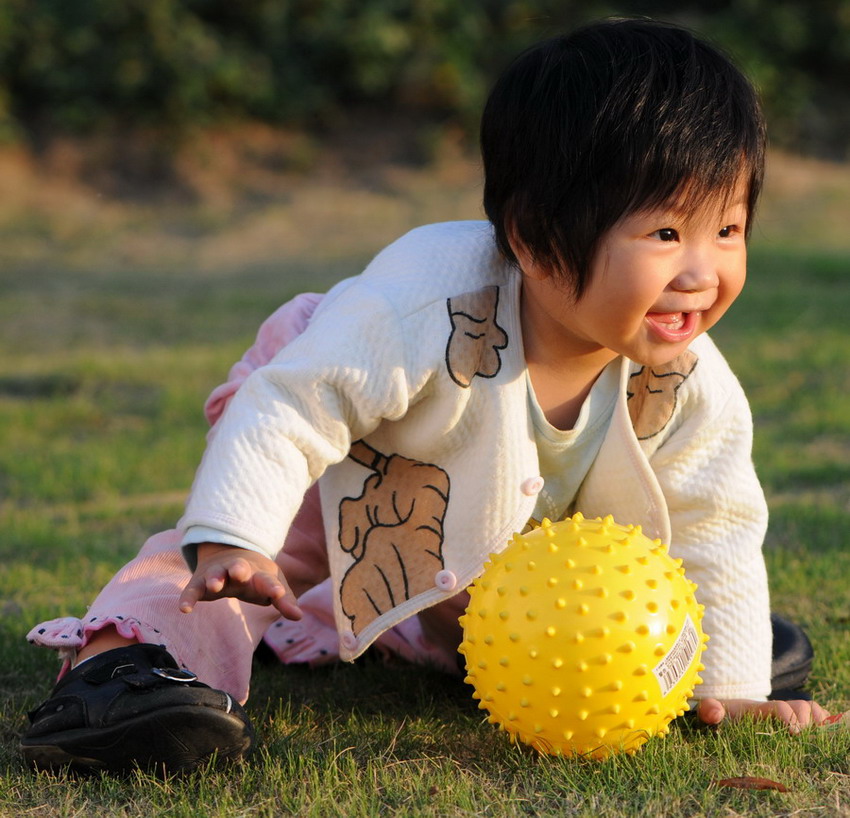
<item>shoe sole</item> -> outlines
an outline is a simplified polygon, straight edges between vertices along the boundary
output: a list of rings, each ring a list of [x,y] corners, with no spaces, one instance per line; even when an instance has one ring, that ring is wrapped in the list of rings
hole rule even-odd
[[[82,728],[22,741],[20,746],[23,756],[38,768],[51,769],[66,767],[87,771],[125,771],[137,767],[148,769],[156,767],[172,772],[191,769],[215,757],[219,760],[235,760],[247,755],[253,742],[253,732],[238,716],[211,708],[199,708],[196,704],[162,709],[106,728]]]

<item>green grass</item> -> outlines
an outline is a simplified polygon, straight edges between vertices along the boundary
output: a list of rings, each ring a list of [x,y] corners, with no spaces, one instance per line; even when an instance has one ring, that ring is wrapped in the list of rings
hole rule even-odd
[[[116,269],[55,254],[29,264],[21,254],[0,269],[0,650],[0,816],[110,816],[408,815],[747,816],[850,815],[850,730],[791,735],[769,723],[725,725],[715,732],[677,723],[668,739],[651,741],[638,755],[597,763],[538,757],[514,746],[482,719],[468,688],[456,680],[410,667],[387,670],[370,659],[316,672],[258,664],[249,708],[260,735],[260,751],[242,768],[204,771],[163,781],[143,775],[82,779],[33,773],[24,767],[15,749],[29,709],[44,698],[57,665],[51,654],[28,647],[23,636],[41,618],[79,613],[147,535],[174,524],[203,446],[202,400],[248,343],[259,321],[286,297],[302,289],[324,289],[338,277],[357,270],[367,256],[358,249],[328,261],[286,256],[279,265],[222,266],[200,274],[189,266],[154,264]],[[850,708],[850,549],[850,347],[848,337],[850,251],[834,245],[829,251],[780,246],[760,237],[753,248],[750,279],[744,294],[714,334],[749,392],[756,422],[755,457],[773,513],[766,551],[775,608],[806,626],[818,650],[812,685],[819,699],[836,710]],[[712,785],[721,778],[757,775],[784,782],[789,792],[733,790]]]

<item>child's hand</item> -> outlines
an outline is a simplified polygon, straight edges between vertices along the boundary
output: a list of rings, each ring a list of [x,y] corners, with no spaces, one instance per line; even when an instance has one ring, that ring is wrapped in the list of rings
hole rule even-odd
[[[824,724],[831,714],[814,702],[805,700],[775,701],[765,702],[741,699],[725,700],[721,701],[713,698],[705,698],[698,703],[696,713],[698,718],[705,724],[716,725],[725,719],[736,720],[749,716],[756,718],[772,718],[786,724],[791,732],[796,733],[807,727]]]
[[[274,606],[286,619],[297,620],[301,618],[301,613],[285,583],[285,579],[280,568],[274,561],[259,553],[236,547],[211,543],[204,543],[198,546],[197,557],[197,566],[193,575],[181,594],[178,603],[180,610],[185,613],[191,613],[198,601],[210,601],[226,597],[233,597],[249,603]]]

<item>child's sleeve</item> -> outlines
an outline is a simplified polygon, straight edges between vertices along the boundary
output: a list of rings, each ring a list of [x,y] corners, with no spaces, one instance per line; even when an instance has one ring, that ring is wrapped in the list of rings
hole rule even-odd
[[[769,694],[772,646],[767,575],[762,550],[767,523],[767,505],[751,459],[752,425],[750,410],[741,387],[723,362],[708,380],[713,394],[710,400],[692,402],[697,405],[685,408],[680,426],[652,457],[652,464],[668,504],[672,533],[671,553],[683,559],[688,577],[698,585],[697,600],[706,607],[703,627],[710,637],[705,656],[704,684],[696,691],[699,697],[763,699]],[[701,358],[699,367],[709,367],[710,354]]]
[[[306,490],[330,465],[341,461],[347,454],[352,441],[370,433],[383,419],[399,419],[405,414],[413,394],[427,376],[410,363],[410,349],[422,350],[422,339],[408,346],[402,332],[402,321],[387,300],[366,285],[351,288],[346,297],[317,312],[308,330],[293,340],[269,364],[248,375],[211,433],[180,527],[207,526],[247,541],[272,558],[276,555]]]

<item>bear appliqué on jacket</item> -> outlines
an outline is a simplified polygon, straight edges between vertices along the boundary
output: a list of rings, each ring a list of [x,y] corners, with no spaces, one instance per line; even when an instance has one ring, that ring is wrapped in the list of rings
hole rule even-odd
[[[373,472],[366,478],[361,496],[344,498],[339,505],[339,544],[355,560],[344,575],[339,591],[342,609],[356,634],[379,616],[405,601],[435,587],[434,578],[444,567],[442,552],[445,516],[450,494],[450,477],[441,467],[394,454],[385,455],[360,439],[352,445],[348,456]],[[501,369],[500,351],[508,346],[508,336],[497,322],[499,291],[497,285],[487,287],[446,300],[451,326],[445,354],[449,376],[461,387],[468,388],[474,377],[494,378]]]
[[[343,578],[339,591],[342,609],[356,634],[379,616],[406,600],[433,588],[435,575],[444,567],[442,552],[444,533],[443,525],[450,492],[449,476],[442,468],[394,454],[386,456],[360,439],[352,445],[348,456],[373,472],[365,481],[362,494],[355,498],[344,498],[339,505],[339,544],[355,560]]]
[[[659,434],[670,422],[677,404],[677,392],[693,371],[699,358],[692,352],[688,350],[667,364],[655,367],[643,366],[630,376],[627,394],[629,414],[638,440],[644,440]]]
[[[451,326],[446,352],[446,363],[450,377],[461,387],[468,388],[475,376],[487,378],[495,377],[501,369],[500,351],[508,346],[508,336],[497,322],[499,286],[487,286],[482,289],[447,299],[447,305]]]

